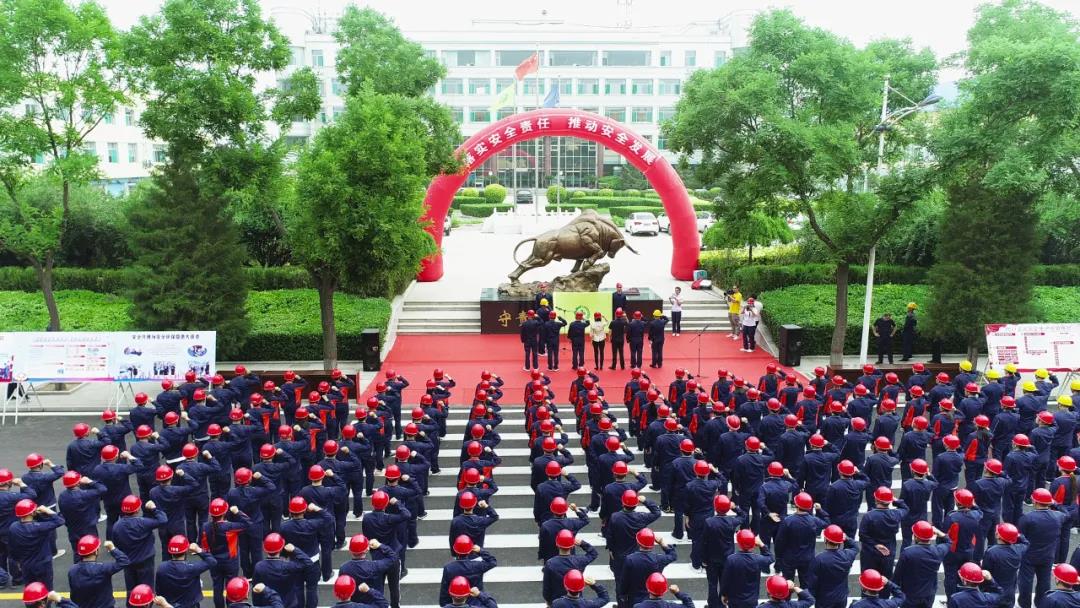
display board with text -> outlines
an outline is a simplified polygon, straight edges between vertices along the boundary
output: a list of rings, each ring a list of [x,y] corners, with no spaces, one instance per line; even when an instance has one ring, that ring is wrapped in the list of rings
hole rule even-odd
[[[29,382],[121,382],[180,379],[190,370],[201,376],[215,373],[216,331],[162,331],[158,332],[12,332],[0,333],[0,382],[22,381]]]
[[[1042,368],[1051,371],[1073,371],[1080,370],[1080,323],[1067,324],[985,324],[985,331],[990,363],[992,367],[999,369],[1010,363],[1016,365],[1019,371],[1031,371]]]

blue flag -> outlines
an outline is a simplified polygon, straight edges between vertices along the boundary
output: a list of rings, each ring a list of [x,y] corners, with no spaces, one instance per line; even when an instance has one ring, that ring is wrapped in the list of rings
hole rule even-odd
[[[558,83],[552,88],[550,89],[543,102],[543,107],[548,108],[560,106],[560,93]]]

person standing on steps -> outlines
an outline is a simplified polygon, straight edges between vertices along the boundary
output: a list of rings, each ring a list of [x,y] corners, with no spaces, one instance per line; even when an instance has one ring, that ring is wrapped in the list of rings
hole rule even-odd
[[[681,295],[681,287],[676,286],[672,295],[668,298],[670,306],[672,327],[672,336],[679,336],[681,332],[682,309],[683,299]]]
[[[523,371],[528,371],[531,369],[538,369],[538,355],[542,341],[541,337],[543,322],[536,318],[536,312],[531,309],[527,311],[527,317],[525,322],[521,324],[520,333],[520,337],[524,351],[524,362]]]
[[[892,340],[897,331],[897,326],[890,313],[886,312],[873,323],[872,330],[877,340],[877,364],[882,364],[885,357],[887,356],[889,364],[893,364]]]
[[[915,302],[908,302],[906,309],[906,314],[901,332],[902,344],[902,362],[908,361],[912,358],[913,354],[914,343],[917,337],[917,319],[916,315],[917,305]]]
[[[558,371],[559,341],[560,332],[562,327],[567,325],[566,321],[557,315],[555,311],[548,312],[548,318],[543,327],[541,340],[547,353],[547,367],[548,371]]]
[[[728,305],[728,317],[731,328],[730,338],[736,340],[740,338],[741,328],[740,323],[743,299],[740,291],[738,285],[732,285],[731,289],[724,293],[725,299]]]
[[[612,309],[613,313],[619,309],[627,310],[628,299],[627,296],[623,291],[623,287],[622,283],[617,283],[616,286],[615,291],[612,295]]]
[[[640,368],[642,364],[644,339],[647,329],[647,325],[643,319],[641,311],[634,311],[633,316],[633,320],[629,323],[627,335],[630,349],[630,362],[631,368]]]
[[[606,341],[609,331],[609,323],[603,316],[601,312],[597,311],[593,315],[593,320],[589,326],[589,333],[591,338],[594,360],[594,368],[600,370],[604,368],[605,353]]]
[[[584,319],[584,313],[578,310],[575,314],[575,320],[570,323],[567,334],[569,340],[571,344],[572,356],[572,367],[576,369],[584,367],[585,363],[585,347],[586,335],[590,322]]]
[[[663,350],[665,335],[665,327],[669,320],[660,310],[654,310],[652,316],[654,317],[648,326],[648,337],[650,342],[651,352],[651,362],[650,367],[654,368],[658,368],[662,367],[663,361]]]
[[[760,308],[757,306],[754,298],[750,296],[742,307],[739,319],[743,341],[742,352],[753,352],[756,348],[756,332],[760,317]]]
[[[615,308],[615,319],[609,323],[609,329],[611,344],[611,364],[609,369],[614,370],[618,362],[620,369],[625,369],[625,361],[624,350],[625,340],[629,326],[629,322],[626,318],[625,313],[623,308]]]

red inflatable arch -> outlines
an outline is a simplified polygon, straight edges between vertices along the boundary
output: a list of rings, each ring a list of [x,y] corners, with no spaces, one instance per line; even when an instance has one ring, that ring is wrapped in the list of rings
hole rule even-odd
[[[621,124],[608,118],[580,110],[564,108],[548,108],[517,114],[496,122],[468,139],[456,152],[465,165],[461,173],[450,175],[442,175],[433,180],[426,193],[424,221],[431,220],[429,230],[441,251],[424,260],[417,280],[424,282],[436,281],[444,275],[441,248],[443,225],[455,194],[465,181],[469,173],[493,155],[514,143],[544,136],[571,136],[598,142],[620,154],[641,171],[659,195],[670,222],[670,231],[673,247],[671,275],[680,280],[691,280],[699,260],[700,242],[694,209],[681,179],[668,161],[646,140]]]

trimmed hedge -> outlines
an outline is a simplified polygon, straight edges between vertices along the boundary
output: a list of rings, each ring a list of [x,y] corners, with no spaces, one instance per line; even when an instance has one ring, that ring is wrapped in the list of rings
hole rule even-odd
[[[504,202],[507,194],[507,188],[499,184],[488,184],[483,189],[482,194],[488,204],[500,204]]]
[[[454,209],[460,209],[462,205],[483,204],[487,204],[487,199],[482,196],[474,196],[458,195],[453,198],[451,208]]]
[[[762,293],[759,297],[764,304],[763,320],[774,337],[779,336],[779,327],[784,324],[795,324],[804,328],[802,347],[805,355],[829,355],[834,324],[835,298],[835,285],[818,285],[795,285]],[[1053,287],[1041,286],[1035,288],[1033,303],[1038,311],[1037,317],[1040,322],[1073,322],[1080,317],[1080,287]],[[874,298],[870,319],[875,319],[885,312],[892,312],[899,325],[908,302],[924,303],[928,300],[929,286],[924,284],[914,285],[879,284],[874,286]],[[857,353],[859,348],[865,289],[863,285],[852,284],[848,291],[848,311],[845,353]],[[945,352],[964,352],[967,348],[959,339],[944,342]],[[931,352],[931,340],[921,335],[915,345],[916,352]],[[894,342],[894,352],[899,352],[898,337]]]
[[[251,331],[238,352],[227,356],[248,361],[285,360],[320,360],[322,356],[322,335],[317,291],[308,289],[249,292],[245,307],[251,323]],[[128,312],[130,302],[123,297],[81,290],[64,290],[55,292],[64,330],[70,331],[116,331],[135,330]],[[335,295],[335,312],[340,359],[357,360],[361,359],[360,332],[367,328],[377,328],[384,338],[391,314],[390,302],[383,298],[365,298],[339,293]],[[0,291],[0,325],[7,331],[41,331],[48,325],[48,316],[40,295],[18,291]]]
[[[502,203],[498,204],[483,203],[479,204],[464,204],[460,206],[460,211],[465,215],[473,217],[487,217],[492,215],[495,211],[504,212],[514,209],[515,205]]]
[[[1080,264],[1058,264],[1056,265],[1037,265],[1033,267],[1033,283],[1036,285],[1055,286],[1067,287],[1080,285]]]
[[[733,281],[739,285],[741,290],[746,293],[758,293],[800,284],[835,284],[835,264],[793,264],[791,265],[752,265],[739,268],[733,272]],[[922,284],[926,282],[927,268],[879,264],[875,268],[875,282],[897,284]],[[849,284],[866,283],[866,266],[851,266]]]
[[[558,201],[567,201],[571,197],[570,192],[566,187],[551,186],[546,189],[545,196],[548,203],[554,205]]]
[[[55,268],[54,272],[54,290],[84,290],[97,293],[123,294],[141,279],[136,272],[129,268],[111,269]],[[249,289],[255,291],[308,288],[313,287],[309,273],[301,267],[286,266],[284,267],[248,267],[244,269]],[[39,292],[40,288],[35,271],[28,267],[0,267],[0,291],[10,291]]]

